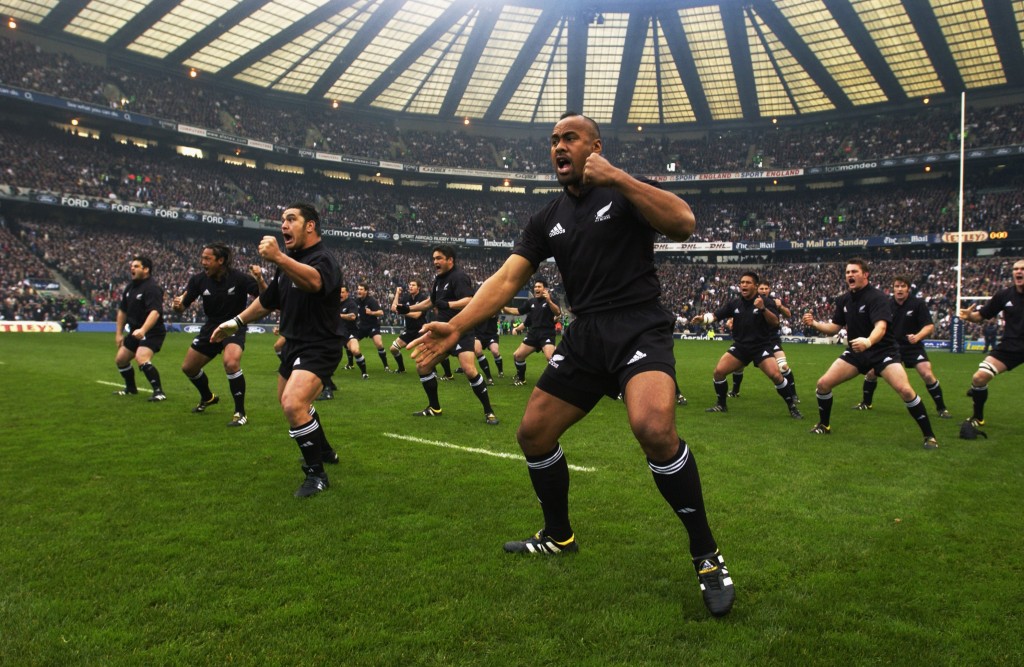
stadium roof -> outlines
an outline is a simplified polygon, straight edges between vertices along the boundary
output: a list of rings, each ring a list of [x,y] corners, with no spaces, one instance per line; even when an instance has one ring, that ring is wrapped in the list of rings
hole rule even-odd
[[[445,120],[477,119],[495,123],[548,124],[568,108],[580,110],[602,123],[618,126],[747,122],[832,111],[842,112],[982,89],[1024,89],[1024,3],[1007,0],[578,0],[544,1],[431,0],[0,0],[0,12],[45,35],[85,42],[111,56],[160,62],[167,67],[196,68],[204,76],[332,102],[359,110],[413,114]]]

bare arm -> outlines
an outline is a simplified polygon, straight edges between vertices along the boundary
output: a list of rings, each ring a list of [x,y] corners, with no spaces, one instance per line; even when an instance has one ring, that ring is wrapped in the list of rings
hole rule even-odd
[[[409,313],[420,313],[428,311],[434,307],[432,300],[428,297],[422,301],[416,304],[409,305]]]
[[[448,323],[432,322],[424,325],[422,336],[411,343],[408,347],[413,350],[412,356],[416,359],[418,369],[425,370],[433,367],[447,350],[454,345],[463,333],[470,330],[500,310],[504,304],[515,295],[532,274],[533,270],[532,264],[522,256],[513,254],[506,261],[499,270],[486,280],[466,307]]]
[[[473,296],[468,296],[457,300],[448,302],[449,308],[453,310],[461,310],[466,308],[473,299]]]
[[[779,326],[780,321],[777,315],[770,309],[765,307],[765,303],[761,297],[758,297],[754,303],[755,307],[761,309],[764,318],[770,327],[775,328]]]
[[[809,326],[826,335],[836,335],[843,327],[837,324],[830,322],[822,322],[815,320],[812,314],[808,312],[803,315],[802,321],[805,326]]]
[[[161,314],[160,311],[153,310],[148,313],[146,320],[140,327],[131,333],[132,336],[140,340],[145,337],[150,329],[155,325]]]
[[[276,238],[272,236],[264,236],[259,245],[259,254],[266,260],[276,265],[289,277],[296,288],[308,293],[318,293],[322,287],[322,282],[320,274],[314,267],[297,261],[280,250]]]
[[[127,315],[125,311],[118,308],[116,320],[115,343],[117,347],[121,346],[123,339],[123,335],[127,319]]]
[[[252,321],[256,321],[270,313],[271,310],[263,307],[258,297],[252,301],[239,315],[232,319],[222,323],[211,333],[210,340],[213,342],[218,342],[231,336],[243,326]]]
[[[561,314],[561,311],[558,305],[551,298],[549,290],[544,289],[543,295],[554,317],[558,318]]]
[[[262,268],[258,265],[250,265],[250,272],[257,282],[259,293],[263,293],[268,287],[262,272]]]
[[[933,334],[935,328],[933,323],[929,323],[922,328],[921,330],[914,334],[910,334],[906,337],[910,343],[915,344],[927,338]]]
[[[593,153],[588,157],[584,171],[583,182],[587,184],[614,188],[624,195],[638,210],[652,227],[674,241],[685,241],[691,236],[695,228],[695,217],[689,205],[682,199],[676,195],[636,179],[620,169],[613,166],[599,153]]]
[[[868,349],[878,342],[886,334],[888,323],[884,320],[880,320],[874,323],[873,331],[865,338],[857,338],[850,341],[850,347],[855,352],[862,352]]]
[[[960,309],[959,314],[960,318],[966,321],[976,323],[980,323],[985,319],[980,312],[976,311],[976,305],[972,304],[968,309]]]

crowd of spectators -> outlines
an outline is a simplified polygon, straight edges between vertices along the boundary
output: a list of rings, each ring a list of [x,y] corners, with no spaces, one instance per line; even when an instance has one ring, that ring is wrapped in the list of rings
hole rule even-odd
[[[191,275],[199,271],[199,258],[203,244],[210,241],[191,231],[162,229],[156,226],[133,228],[78,224],[39,219],[20,219],[0,228],[0,242],[6,258],[0,277],[5,303],[4,320],[33,320],[45,312],[47,319],[57,319],[66,310],[85,322],[114,320],[122,291],[128,280],[128,265],[135,255],[149,256],[154,262],[153,276],[165,290],[165,317],[171,321],[192,321],[202,316],[197,303],[183,315],[172,314],[169,300],[183,292]],[[397,285],[405,288],[413,277],[431,283],[434,273],[430,258],[431,249],[425,246],[397,247],[342,244],[327,240],[328,247],[338,255],[346,283],[354,293],[357,282],[366,282],[378,299],[389,304]],[[258,234],[240,231],[226,241],[235,251],[234,266],[245,271],[253,264],[259,265],[268,277],[273,275],[273,267],[265,264],[256,251],[259,240]],[[502,254],[458,249],[458,264],[480,283],[505,260]],[[73,295],[47,295],[54,305],[45,311],[38,310],[36,300],[39,291],[29,287],[25,278],[51,277],[51,268],[75,291]],[[561,283],[556,272],[544,268],[540,273],[555,286]],[[399,325],[402,318],[389,314],[385,319],[388,325]]]
[[[509,241],[550,196],[489,193],[342,181],[314,171],[300,175],[177,155],[164,147],[142,148],[105,139],[82,138],[51,127],[20,126],[9,123],[0,129],[0,183],[15,194],[45,191],[61,194],[197,210],[252,219],[277,220],[283,204],[296,200],[312,201],[324,211],[326,226],[342,230],[368,230],[404,234],[425,234]],[[937,233],[955,230],[958,225],[958,185],[946,179],[924,182],[834,190],[811,190],[783,193],[688,195],[699,223],[692,241],[801,241],[905,233]],[[1001,176],[979,175],[966,181],[964,228],[1008,231],[1021,227],[1024,207],[1024,175],[1011,171]]]
[[[521,138],[491,137],[465,131],[400,130],[394,122],[371,120],[344,109],[333,109],[325,100],[301,101],[229,90],[199,78],[134,69],[126,63],[102,67],[25,42],[0,37],[0,82],[98,105],[144,114],[286,146],[310,148],[421,165],[540,172],[549,170],[545,134]],[[785,119],[747,130],[694,130],[682,136],[652,138],[642,132],[624,137],[606,136],[606,154],[633,173],[663,174],[670,163],[679,171],[704,173],[757,168],[792,168],[957,150],[959,146],[959,110],[948,101],[909,112],[866,115],[838,121],[793,123]],[[968,148],[1024,144],[1024,104],[968,108],[966,142]]]
[[[0,228],[0,246],[6,259],[0,270],[4,320],[56,320],[69,312],[82,321],[113,321],[122,289],[129,279],[127,266],[134,255],[147,255],[155,261],[154,277],[166,290],[165,318],[173,322],[189,322],[202,318],[197,303],[183,315],[171,313],[170,298],[183,292],[190,275],[199,271],[198,260],[204,240],[193,230],[173,230],[156,227],[115,228],[38,219],[7,220]],[[754,267],[691,263],[682,256],[660,255],[657,262],[665,307],[685,319],[713,309],[735,294],[741,272],[753,268],[773,285],[774,293],[793,310],[793,317],[783,323],[787,331],[800,334],[799,316],[812,311],[821,319],[831,316],[833,299],[845,290],[843,262],[769,263]],[[356,284],[364,281],[386,310],[395,289],[415,277],[429,283],[434,278],[429,246],[368,245],[336,242],[329,239],[325,242],[340,260],[346,284],[354,291]],[[956,261],[948,258],[872,260],[872,282],[888,292],[895,274],[909,274],[932,312],[936,325],[935,338],[946,338],[955,309],[957,276]],[[962,291],[965,296],[985,296],[1007,282],[1013,258],[994,257],[965,261]],[[495,271],[505,259],[505,253],[458,249],[458,264],[479,283]],[[236,249],[235,266],[245,271],[251,264],[259,264],[268,276],[273,274],[257,255],[258,235],[238,229],[230,238],[218,237]],[[75,288],[75,294],[43,293],[29,285],[32,279],[50,278],[55,274]],[[554,293],[563,300],[560,278],[553,266],[545,264],[539,273],[550,282]],[[384,325],[399,326],[402,318],[388,313]],[[969,334],[978,335],[979,325],[969,325]]]

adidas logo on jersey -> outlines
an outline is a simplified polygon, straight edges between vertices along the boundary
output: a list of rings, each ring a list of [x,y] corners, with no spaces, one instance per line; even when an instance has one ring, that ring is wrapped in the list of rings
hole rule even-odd
[[[202,295],[205,296],[210,296],[211,294],[209,290],[207,289],[205,289]]]
[[[646,358],[646,354],[638,350],[634,354],[633,356],[627,364],[630,365],[644,358]]]
[[[564,355],[554,354],[548,362],[549,365],[555,368],[558,368],[561,361],[564,360]]]
[[[301,359],[297,357],[293,363],[293,367],[296,366],[297,366],[301,363]]]
[[[609,212],[614,202],[609,202],[607,205],[598,210],[595,216],[595,222],[600,222],[608,220],[611,218]]]
[[[560,235],[565,233],[564,228],[559,224],[561,223],[557,223],[549,232],[549,238]]]
[[[883,363],[885,363],[893,360],[891,356],[887,356],[883,359]]]
[[[1013,302],[1011,301],[1007,301],[1004,307],[1008,308],[1012,308],[1013,306]]]
[[[919,361],[925,360],[925,356],[923,355],[919,355],[917,358],[918,362]]]

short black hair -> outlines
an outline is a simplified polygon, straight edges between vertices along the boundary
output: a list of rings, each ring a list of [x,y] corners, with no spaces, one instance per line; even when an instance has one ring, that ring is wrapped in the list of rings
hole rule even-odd
[[[859,266],[863,273],[870,274],[868,263],[864,259],[859,257],[855,257],[847,261],[846,266],[851,264]]]
[[[133,257],[132,261],[139,261],[142,266],[150,271],[150,276],[153,272],[153,262],[151,258],[147,256],[141,255],[137,255]]]
[[[308,222],[310,221],[314,222],[316,232],[319,236],[321,233],[321,228],[320,217],[318,212],[314,205],[304,202],[296,202],[287,206],[286,209],[295,209],[299,210],[304,220]]]
[[[446,258],[454,260],[456,257],[456,251],[454,246],[447,244],[441,244],[436,246],[432,249],[432,253],[435,252],[439,252]]]
[[[565,112],[560,116],[559,120],[562,120],[566,118],[577,116],[582,118],[586,121],[593,131],[596,138],[601,138],[601,133],[598,124],[591,118],[583,114],[576,111],[569,110]]]
[[[741,274],[741,278],[750,276],[755,284],[760,284],[760,278],[757,273],[751,271],[747,271]]]

